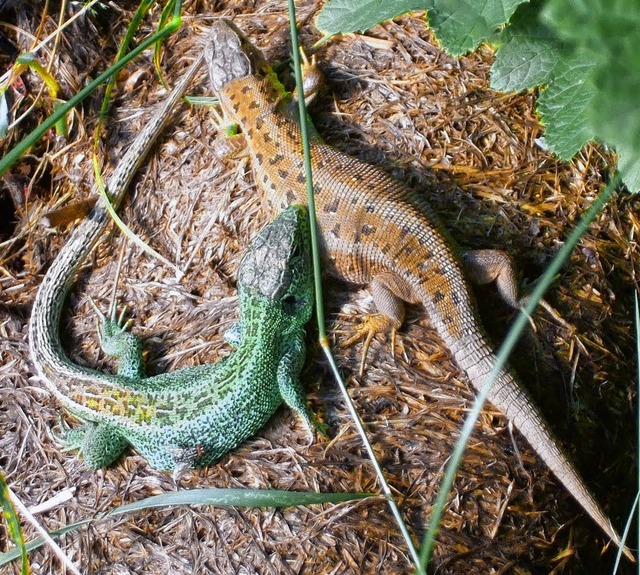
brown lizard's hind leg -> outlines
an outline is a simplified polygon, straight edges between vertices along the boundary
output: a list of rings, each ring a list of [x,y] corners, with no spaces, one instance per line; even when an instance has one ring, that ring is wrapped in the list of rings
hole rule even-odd
[[[495,250],[471,250],[462,254],[462,262],[468,278],[474,283],[482,285],[496,281],[496,286],[503,300],[511,306],[518,309],[523,305],[519,293],[519,284],[513,263],[509,255],[503,251]]]
[[[417,303],[408,284],[398,276],[390,272],[385,272],[375,276],[371,282],[369,288],[378,312],[373,314],[368,314],[364,316],[354,335],[345,342],[342,347],[347,347],[356,342],[364,339],[364,343],[360,368],[360,376],[363,372],[370,342],[377,333],[390,333],[392,354],[394,354],[396,334],[404,320],[405,314],[404,302]]]
[[[499,250],[472,250],[462,253],[462,263],[469,280],[480,285],[487,284],[495,281],[498,292],[506,303],[517,309],[522,309],[529,302],[529,295],[520,296],[519,284],[513,261],[507,253]],[[555,309],[544,300],[540,300],[539,304],[558,324],[569,331],[573,331],[571,327],[558,313]]]

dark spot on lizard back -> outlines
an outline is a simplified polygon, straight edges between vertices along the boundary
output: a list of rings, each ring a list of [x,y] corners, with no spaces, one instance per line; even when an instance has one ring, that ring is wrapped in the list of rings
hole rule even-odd
[[[234,102],[232,106],[234,113],[238,113],[239,109],[239,104],[238,102]]]
[[[457,306],[458,305],[461,303],[461,299],[459,294],[455,291],[452,291],[451,296],[451,297],[453,304]]]
[[[268,144],[272,142],[272,138],[271,137],[268,133],[264,133],[263,135],[263,139],[264,143]]]
[[[261,164],[263,161],[264,156],[263,155],[263,154],[259,152],[255,154],[255,158],[257,162]]]
[[[247,85],[246,85],[241,88],[241,92],[244,94],[247,94],[251,88]]]
[[[340,224],[336,224],[332,230],[331,231],[332,235],[337,238],[339,238],[340,234]]]
[[[403,239],[407,237],[411,231],[411,228],[408,226],[403,226],[400,231],[400,239]]]
[[[365,223],[362,227],[361,231],[363,235],[368,236],[366,235],[370,235],[376,231],[376,227],[366,224]]]
[[[368,213],[373,213],[375,210],[375,206],[372,204],[367,204],[365,207],[365,211]]]
[[[283,180],[288,178],[289,176],[289,172],[285,170],[281,169],[279,169],[278,172],[278,174]]]
[[[253,99],[249,105],[249,109],[257,109],[261,106],[260,105],[257,100]]]
[[[274,165],[281,162],[284,158],[284,156],[280,154],[277,154],[275,155],[269,159],[269,163],[270,165]]]
[[[260,130],[262,127],[264,123],[264,119],[263,121],[262,117],[258,116],[255,121],[255,125],[256,129]]]
[[[436,304],[440,303],[446,299],[446,297],[440,290],[436,290],[431,299],[432,299],[432,303]]]
[[[339,199],[335,198],[333,202],[330,204],[325,205],[323,211],[326,213],[337,213],[339,205]]]
[[[296,200],[296,196],[294,192],[290,190],[288,190],[286,194],[287,202],[290,204],[294,203]]]
[[[296,180],[298,183],[304,183],[306,180],[305,174],[302,172],[300,172],[297,177]]]
[[[408,245],[407,244],[404,248],[404,251],[406,255],[411,255],[413,252],[414,251],[412,247]]]
[[[237,96],[238,95],[234,92],[231,92],[228,96],[229,100],[233,102],[236,100]]]

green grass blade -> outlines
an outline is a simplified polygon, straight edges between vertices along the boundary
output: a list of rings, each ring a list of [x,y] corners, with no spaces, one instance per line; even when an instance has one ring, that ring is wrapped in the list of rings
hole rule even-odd
[[[329,503],[340,503],[359,500],[376,496],[368,493],[320,493],[276,490],[204,488],[204,489],[184,490],[162,494],[124,505],[90,519],[85,519],[51,532],[51,537],[58,537],[67,533],[74,532],[93,521],[100,520],[110,517],[147,509],[183,505],[193,506],[200,505],[209,505],[221,507],[276,508],[313,505]],[[20,551],[15,549],[0,555],[0,567],[20,557]],[[31,551],[41,547],[44,543],[43,538],[38,538],[26,544],[26,550]]]
[[[124,235],[134,244],[146,253],[160,261],[169,268],[173,269],[176,274],[177,279],[181,279],[185,275],[182,270],[147,244],[129,228],[119,216],[116,210],[113,206],[108,195],[95,155],[93,159],[94,172],[97,187],[99,191],[105,207],[111,219]]]
[[[126,32],[116,55],[114,64],[116,64],[125,57],[130,44],[144,17],[156,0],[144,0],[140,4],[127,28]],[[95,149],[97,151],[102,126],[106,117],[111,99],[111,95],[116,83],[116,76],[112,75],[107,83],[102,101],[98,123],[96,129],[96,133],[94,141]]]
[[[636,357],[638,373],[637,378],[638,385],[640,386],[640,305],[638,299],[637,290],[634,294],[634,306],[635,316],[634,320],[636,328]],[[636,497],[629,513],[621,539],[622,543],[625,544],[627,540],[640,498],[640,476],[639,474]],[[616,559],[613,567],[612,574],[615,575],[617,572],[622,559],[623,550],[622,546],[617,549]],[[638,427],[637,446],[638,454],[637,452],[638,461],[640,461],[640,420],[637,423]],[[638,535],[637,548],[640,549],[640,512],[637,521]],[[640,409],[637,416],[640,419]]]
[[[148,245],[129,228],[118,215],[111,203],[107,193],[102,176],[98,155],[99,143],[103,125],[106,118],[116,77],[112,76],[107,84],[103,98],[94,138],[93,168],[97,186],[109,215],[115,224],[128,239],[146,253],[173,269],[178,279],[182,278],[183,272],[175,265]],[[117,53],[114,64],[125,58],[130,44],[142,21],[156,0],[145,0],[138,7],[128,27]],[[160,29],[169,17],[166,9],[174,2],[169,2],[163,11],[163,19],[160,24]],[[180,3],[172,7],[179,11],[174,14],[179,18]],[[160,45],[160,40],[155,44],[156,48]],[[165,88],[167,87],[163,80]]]
[[[538,282],[526,307],[519,314],[513,326],[498,351],[495,364],[482,390],[477,396],[473,407],[466,419],[452,455],[447,465],[444,477],[441,483],[426,533],[424,537],[420,555],[421,566],[425,570],[431,558],[437,533],[446,503],[465,449],[491,387],[501,370],[506,364],[507,358],[517,342],[533,311],[556,275],[592,222],[613,195],[621,181],[617,172],[613,178],[592,204],[575,228]]]
[[[16,546],[15,552],[17,557],[21,557],[21,575],[29,575],[30,570],[24,538],[16,512],[12,503],[8,486],[1,471],[0,473],[0,504],[3,510],[3,515],[6,523],[9,536]]]
[[[314,273],[316,312],[320,342],[322,346],[328,345],[328,341],[324,319],[324,308],[321,281],[321,273],[320,256],[313,179],[307,121],[308,117],[304,100],[304,93],[299,44],[298,40],[296,24],[295,5],[293,0],[288,0],[290,28],[290,34],[292,45],[292,57],[298,97],[300,129],[302,138],[303,156],[306,181],[308,207],[311,231],[312,254]]]
[[[383,493],[387,501],[396,522],[405,541],[413,562],[418,573],[422,575],[424,571],[420,569],[419,556],[410,534],[371,444],[368,439],[361,419],[349,394],[345,383],[338,369],[331,351],[324,321],[324,310],[321,280],[321,273],[319,243],[317,235],[317,222],[315,204],[313,180],[307,122],[307,114],[304,99],[304,92],[300,58],[300,51],[296,26],[296,20],[294,0],[288,0],[289,15],[293,65],[295,75],[298,98],[300,127],[302,137],[304,168],[305,172],[312,242],[312,253],[314,269],[314,279],[317,317],[320,343],[337,382],[349,412],[372,463]]]
[[[162,52],[161,51],[162,43],[158,42],[154,48],[154,68],[161,84],[168,90],[168,86],[161,71],[161,66],[160,64]],[[171,12],[176,10],[176,0],[169,0],[163,9],[160,16],[159,27],[162,28],[171,16]]]
[[[115,74],[153,44],[178,30],[181,25],[181,19],[178,12],[168,24],[145,40],[118,62],[101,74],[84,88],[56,110],[36,128],[8,152],[0,161],[0,177],[11,167],[51,128],[74,107],[86,98],[99,86]]]

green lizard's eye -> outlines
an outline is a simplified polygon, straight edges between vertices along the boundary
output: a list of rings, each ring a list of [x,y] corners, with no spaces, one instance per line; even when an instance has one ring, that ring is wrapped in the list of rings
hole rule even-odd
[[[306,302],[305,298],[299,298],[291,294],[282,299],[283,310],[288,314],[293,315],[300,309],[304,306]]]

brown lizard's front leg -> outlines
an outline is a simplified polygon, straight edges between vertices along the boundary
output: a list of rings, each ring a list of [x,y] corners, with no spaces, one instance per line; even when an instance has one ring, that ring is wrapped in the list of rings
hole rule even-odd
[[[379,333],[386,334],[391,333],[391,349],[393,355],[395,348],[395,340],[397,331],[403,323],[405,316],[405,303],[418,303],[409,285],[400,277],[392,272],[383,272],[374,277],[368,286],[378,313],[368,314],[364,316],[354,335],[344,342],[343,347],[347,347],[356,342],[364,339],[360,368],[360,376],[364,371],[364,367],[370,343],[374,336]]]

